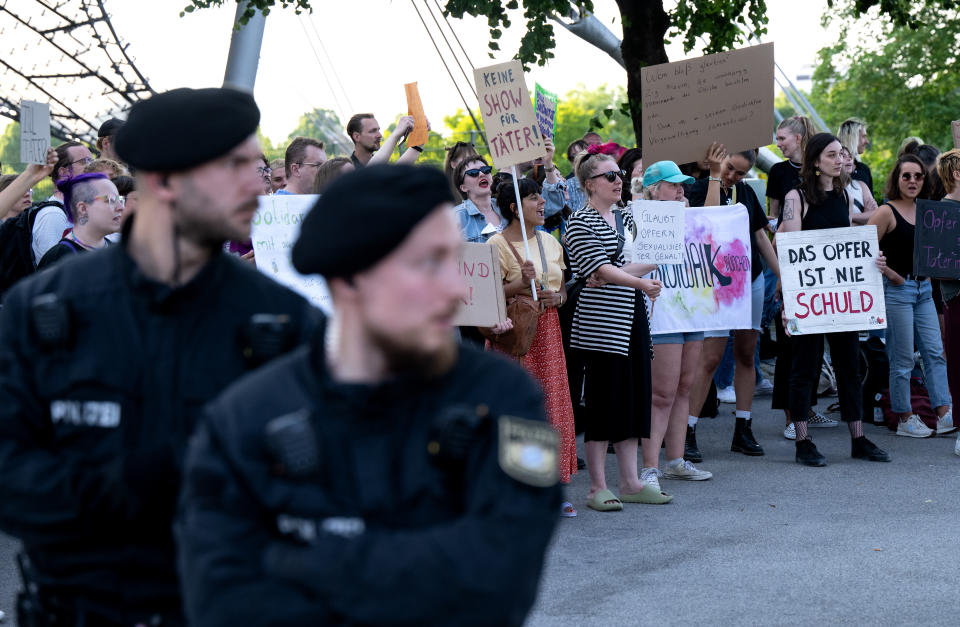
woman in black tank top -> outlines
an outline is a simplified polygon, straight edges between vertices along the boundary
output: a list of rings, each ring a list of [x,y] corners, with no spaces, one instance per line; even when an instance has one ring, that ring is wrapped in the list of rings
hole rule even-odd
[[[887,319],[885,347],[890,365],[889,378],[891,410],[899,416],[897,435],[920,438],[956,431],[950,410],[951,398],[948,389],[947,368],[937,314],[932,295],[932,286],[929,279],[913,275],[914,236],[916,217],[916,199],[927,197],[930,184],[924,163],[914,155],[906,154],[899,158],[887,182],[885,193],[890,200],[879,207],[867,224],[876,226],[881,249],[886,256],[888,266],[884,272],[884,290]],[[911,408],[910,378],[914,365],[914,335],[919,338],[920,349],[929,396],[938,418],[935,429],[928,428]]]
[[[823,334],[811,334],[791,337],[793,356],[791,367],[789,405],[796,431],[796,462],[811,466],[825,466],[826,460],[809,438],[807,421],[810,405],[810,389],[819,374],[824,338],[829,344],[831,357],[836,375],[842,420],[847,422],[852,440],[852,457],[874,461],[891,461],[886,453],[864,437],[862,423],[862,390],[858,375],[859,359],[859,344],[857,331]],[[846,184],[842,174],[841,144],[836,137],[828,133],[820,133],[809,139],[804,153],[800,186],[786,194],[780,231],[787,232],[850,227],[851,201],[843,191]],[[878,260],[878,267],[886,267],[882,255]]]

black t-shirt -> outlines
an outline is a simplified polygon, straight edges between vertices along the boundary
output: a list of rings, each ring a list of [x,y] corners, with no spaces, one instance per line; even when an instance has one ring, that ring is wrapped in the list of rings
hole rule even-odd
[[[41,270],[55,264],[63,258],[70,257],[87,252],[88,250],[70,239],[65,237],[45,253],[38,263],[37,270]]]
[[[721,204],[731,205],[729,204],[742,203],[747,209],[749,218],[751,235],[765,228],[768,223],[766,214],[758,198],[752,188],[747,184],[741,181],[734,186],[729,196],[721,186],[720,194]],[[698,207],[704,206],[709,180],[701,179],[690,185],[689,193],[687,197],[691,206]],[[755,240],[751,238],[751,273],[752,279],[756,279],[762,272],[761,257]]]
[[[855,169],[852,175],[852,179],[862,181],[866,184],[872,196],[873,192],[873,183],[871,170],[866,164],[858,160],[855,163]]]
[[[769,171],[766,189],[766,196],[771,199],[779,201],[782,210],[785,197],[787,193],[798,186],[800,182],[799,167],[793,164],[788,159],[787,160],[774,164]]]

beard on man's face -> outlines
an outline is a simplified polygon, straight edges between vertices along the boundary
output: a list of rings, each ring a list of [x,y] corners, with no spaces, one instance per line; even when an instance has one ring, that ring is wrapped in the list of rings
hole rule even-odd
[[[458,345],[452,333],[434,350],[428,350],[414,343],[404,339],[398,339],[375,329],[370,329],[370,336],[374,345],[381,350],[386,362],[387,370],[394,375],[410,374],[424,378],[430,378],[442,375],[455,364],[458,353]]]

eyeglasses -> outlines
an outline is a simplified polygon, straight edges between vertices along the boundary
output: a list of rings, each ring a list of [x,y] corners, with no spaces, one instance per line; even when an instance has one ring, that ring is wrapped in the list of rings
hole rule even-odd
[[[106,203],[111,207],[124,206],[124,197],[116,195],[109,195],[105,194],[93,197],[92,201],[102,200]]]
[[[626,175],[626,172],[623,170],[618,170],[616,171],[609,171],[602,173],[590,177],[588,178],[593,179],[603,177],[609,182],[615,182],[618,178]]]
[[[472,178],[477,177],[481,174],[490,174],[493,168],[490,166],[484,166],[480,168],[476,168],[465,170],[464,175]]]
[[[256,170],[259,175],[263,176],[267,176],[271,174],[272,173],[272,169],[268,167],[257,167]]]
[[[73,161],[66,165],[71,166],[78,163],[82,163],[84,166],[88,165],[95,160],[91,157],[84,157],[84,158]]]
[[[911,173],[905,172],[901,174],[901,179],[904,181],[910,181],[911,179],[917,181],[923,180],[925,177],[925,173],[921,172],[915,173]]]

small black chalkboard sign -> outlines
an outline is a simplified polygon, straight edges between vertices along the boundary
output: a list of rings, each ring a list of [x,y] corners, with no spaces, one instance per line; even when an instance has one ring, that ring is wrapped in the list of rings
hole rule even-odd
[[[920,200],[917,202],[914,252],[914,275],[942,279],[960,279],[960,202]]]

